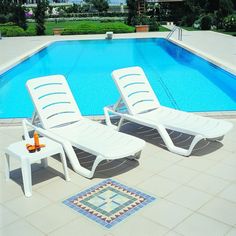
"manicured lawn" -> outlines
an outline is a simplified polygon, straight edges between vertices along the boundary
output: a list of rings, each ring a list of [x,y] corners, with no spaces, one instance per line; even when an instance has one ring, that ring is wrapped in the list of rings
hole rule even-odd
[[[107,23],[96,21],[86,21],[82,20],[84,21],[64,21],[54,22],[56,21],[50,22],[45,22],[45,29],[46,27],[45,34],[48,35],[53,35],[53,29],[56,28],[70,29],[72,28],[77,29],[82,28],[86,25],[88,29],[92,28],[93,29],[100,29],[103,27],[110,27],[110,29],[111,31],[114,27],[114,32],[118,25],[120,31],[126,33],[127,33],[127,27],[129,32],[134,32],[134,27],[127,26],[127,25],[121,22],[107,22]],[[27,28],[28,35],[36,35],[36,31],[35,29],[36,23],[28,23],[28,30]],[[94,33],[89,31],[88,31],[88,33]]]
[[[183,26],[181,26],[181,28],[186,30],[189,31],[198,31],[200,30],[193,27]]]
[[[159,32],[163,32],[170,31],[170,30],[162,26],[159,26]]]
[[[236,36],[236,32],[227,32],[221,29],[217,30],[213,30],[216,32],[217,32],[230,35],[235,36]]]
[[[45,25],[46,31],[45,29],[45,34],[48,35],[52,35],[53,33],[53,28],[63,28],[72,27],[76,27],[80,26],[82,21],[61,21],[59,22],[46,22]],[[28,25],[30,30],[31,29],[35,29],[35,25],[37,24],[33,23],[30,23]],[[93,23],[92,21],[91,24]]]

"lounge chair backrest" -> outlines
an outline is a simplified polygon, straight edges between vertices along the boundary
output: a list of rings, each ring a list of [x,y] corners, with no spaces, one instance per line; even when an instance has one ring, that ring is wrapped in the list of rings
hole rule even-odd
[[[122,99],[126,106],[130,114],[137,114],[142,113],[158,108],[160,104],[149,83],[142,68],[138,67],[130,67],[127,68],[116,70],[112,72],[112,77],[116,84],[118,88],[121,95]]]
[[[81,114],[72,94],[67,82],[64,76],[60,75],[54,75],[52,76],[40,77],[27,81],[26,85],[33,101],[35,109],[42,125],[44,128],[49,129],[55,127],[60,126],[64,124],[75,122],[81,119]]]

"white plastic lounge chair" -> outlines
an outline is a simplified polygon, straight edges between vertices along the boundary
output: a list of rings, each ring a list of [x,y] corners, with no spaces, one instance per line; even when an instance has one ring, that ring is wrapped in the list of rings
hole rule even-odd
[[[65,78],[61,74],[33,79],[26,82],[27,87],[33,101],[36,112],[31,123],[25,120],[24,123],[26,133],[27,131],[27,125],[31,126],[44,136],[62,144],[74,170],[78,173],[88,178],[92,178],[97,165],[104,160],[113,160],[126,157],[133,158],[138,158],[145,144],[144,140],[122,133],[120,133],[109,127],[82,117],[78,107],[75,101]],[[78,160],[73,148],[75,147],[96,156],[96,157],[91,170],[83,167]],[[37,118],[40,122],[41,127],[36,124]]]
[[[104,111],[107,125],[114,126],[111,122],[110,117],[111,114],[120,116],[121,118],[117,128],[119,130],[122,124],[123,120],[127,120],[156,129],[158,131],[169,151],[186,156],[190,155],[195,145],[202,139],[221,140],[224,135],[234,126],[229,122],[205,117],[161,106],[145,75],[141,67],[131,67],[113,71],[112,76],[119,90],[121,97],[115,105],[104,108]],[[188,150],[174,145],[166,129],[184,133],[195,136]],[[125,113],[120,112],[122,105],[127,108],[127,112]]]

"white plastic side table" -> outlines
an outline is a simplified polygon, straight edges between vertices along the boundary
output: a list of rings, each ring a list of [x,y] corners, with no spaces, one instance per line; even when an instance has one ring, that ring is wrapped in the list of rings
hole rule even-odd
[[[22,173],[25,196],[28,197],[32,196],[32,183],[31,164],[32,164],[40,160],[41,160],[41,164],[45,167],[47,167],[47,157],[57,154],[60,154],[61,159],[63,167],[65,177],[66,181],[70,181],[69,175],[68,172],[66,159],[63,148],[62,148],[61,144],[55,142],[47,138],[42,137],[44,138],[40,138],[40,142],[41,144],[45,144],[46,146],[39,151],[37,151],[33,153],[29,153],[27,149],[26,148],[26,143],[34,144],[34,140],[32,139],[25,141],[20,141],[12,144],[8,146],[5,151],[6,157],[6,161],[5,170],[6,180],[9,180],[10,176],[10,157],[14,158],[20,161],[21,163],[21,169]]]

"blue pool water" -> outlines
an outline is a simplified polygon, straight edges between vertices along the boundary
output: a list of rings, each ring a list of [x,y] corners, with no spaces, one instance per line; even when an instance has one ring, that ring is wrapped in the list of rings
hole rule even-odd
[[[164,39],[124,39],[120,40],[102,40],[68,41],[56,42],[16,66],[0,76],[0,118],[31,117],[33,110],[32,103],[25,86],[27,80],[41,76],[56,74],[61,74],[66,77],[81,111],[83,115],[99,115],[103,114],[103,106],[115,103],[119,96],[117,89],[110,75],[113,70],[120,68],[131,66],[141,66],[144,70],[152,86],[162,105],[168,106],[186,111],[229,111],[236,110],[236,76],[233,75],[221,69],[180,47]]]

